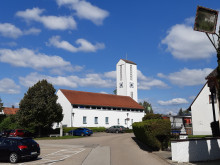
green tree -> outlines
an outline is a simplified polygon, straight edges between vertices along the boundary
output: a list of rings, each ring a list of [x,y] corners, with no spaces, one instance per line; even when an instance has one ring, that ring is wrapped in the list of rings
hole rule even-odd
[[[62,121],[63,117],[62,112],[62,107],[57,102],[58,97],[55,93],[56,91],[53,86],[53,85],[44,80],[38,82],[33,86],[28,89],[27,93],[25,93],[23,99],[21,100],[19,105],[20,109],[17,114],[17,118],[18,124],[25,128],[31,129],[36,131],[37,129],[38,131],[38,135],[41,136],[41,133],[43,129],[47,129],[51,128],[51,127],[54,122],[58,122]]]
[[[162,119],[162,115],[161,114],[157,114],[149,113],[145,115],[142,119],[142,121],[154,119]]]
[[[153,110],[151,104],[146,101],[142,102],[139,102],[139,106],[140,105],[144,107],[144,110],[146,114],[151,113],[153,113]]]
[[[5,117],[0,124],[0,130],[14,129],[19,128],[18,124],[17,124],[15,115],[8,115],[10,116]]]
[[[184,114],[182,109],[181,107],[178,113],[178,116],[183,116]]]

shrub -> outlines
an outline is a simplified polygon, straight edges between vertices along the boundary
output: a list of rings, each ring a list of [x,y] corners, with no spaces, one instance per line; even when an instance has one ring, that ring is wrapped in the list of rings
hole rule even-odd
[[[146,114],[142,119],[142,121],[154,119],[162,119],[162,115],[161,114],[157,114],[149,113],[150,114]]]
[[[152,120],[147,120],[143,122],[133,123],[133,131],[137,139],[139,140],[148,146],[153,150],[158,150],[167,148],[170,139],[171,125],[169,120],[157,119],[150,119]]]

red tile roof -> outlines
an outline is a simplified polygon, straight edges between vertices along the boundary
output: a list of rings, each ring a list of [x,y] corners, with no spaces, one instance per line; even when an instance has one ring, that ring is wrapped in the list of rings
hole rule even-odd
[[[69,101],[71,104],[80,105],[94,106],[109,107],[121,108],[138,109],[145,109],[130,97],[128,96],[123,96],[108,94],[97,93],[78,91],[70,90],[60,89],[61,91]]]
[[[16,114],[19,109],[20,108],[13,108],[7,107],[3,107],[3,110],[4,114],[8,115],[15,114]]]

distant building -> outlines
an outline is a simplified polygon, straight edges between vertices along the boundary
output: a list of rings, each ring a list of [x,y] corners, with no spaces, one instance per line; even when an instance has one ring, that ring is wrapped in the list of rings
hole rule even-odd
[[[16,114],[19,109],[20,108],[8,107],[3,107],[2,113],[1,111],[0,114],[11,115],[12,115]]]

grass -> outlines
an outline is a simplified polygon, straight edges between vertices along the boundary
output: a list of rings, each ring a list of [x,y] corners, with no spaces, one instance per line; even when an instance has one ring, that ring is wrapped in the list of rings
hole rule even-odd
[[[188,135],[188,138],[203,138],[212,137],[212,135]]]
[[[44,137],[36,138],[33,140],[54,140],[67,139],[81,138],[83,137],[81,136],[75,136],[67,135],[69,136],[55,137]]]

